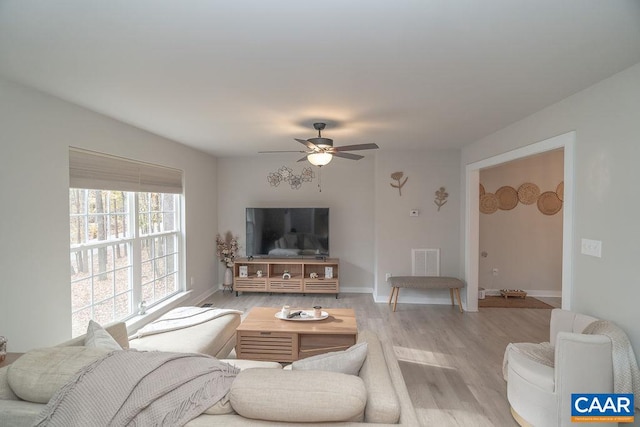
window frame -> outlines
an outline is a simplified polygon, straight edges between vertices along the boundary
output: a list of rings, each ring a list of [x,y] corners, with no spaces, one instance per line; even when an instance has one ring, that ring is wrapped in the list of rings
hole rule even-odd
[[[79,244],[69,243],[70,257],[78,250],[82,250],[88,253],[103,247],[109,248],[113,251],[116,244],[123,244],[128,245],[128,292],[130,292],[130,311],[125,317],[117,317],[117,307],[114,300],[113,321],[127,321],[139,315],[140,304],[143,300],[142,279],[142,241],[146,239],[153,241],[157,237],[167,238],[172,235],[175,240],[175,262],[173,275],[175,276],[175,290],[151,302],[146,301],[146,308],[156,307],[186,291],[186,270],[184,262],[184,234],[183,209],[184,197],[182,193],[164,193],[157,191],[130,191],[122,190],[126,193],[127,203],[126,211],[129,236],[114,238],[107,234],[107,239],[91,243],[87,242],[89,236],[85,233],[85,241]],[[142,193],[155,193],[173,197],[173,230],[154,232],[143,234],[140,228],[140,197]],[[87,278],[91,278],[90,304],[74,308],[73,303],[71,308],[72,324],[74,315],[83,310],[91,309],[90,318],[95,318],[96,313],[95,309],[100,302],[95,300],[93,279],[100,273],[93,272],[93,267]],[[88,217],[102,215],[109,219],[111,215],[120,215],[120,212],[109,213],[110,206],[104,213],[90,213],[88,207],[89,203],[88,194],[92,189],[70,187],[68,191],[79,190],[85,192],[84,209],[84,232],[88,233],[89,225]],[[109,298],[115,299],[124,292],[117,293],[114,281],[112,294]],[[80,215],[70,210],[69,218],[70,223],[74,217]],[[113,270],[108,271],[114,273],[122,268],[116,267],[114,258]],[[70,279],[70,287],[78,282]],[[72,302],[74,297],[74,291],[71,287],[71,294]],[[102,190],[100,191],[117,192],[121,190]],[[155,283],[155,273],[152,281],[147,283]],[[80,335],[76,329],[74,336]]]

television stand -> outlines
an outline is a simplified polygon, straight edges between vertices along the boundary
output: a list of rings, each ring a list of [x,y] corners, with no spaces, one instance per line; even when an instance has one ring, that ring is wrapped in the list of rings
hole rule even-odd
[[[236,292],[236,297],[241,292],[297,293],[306,294],[335,294],[337,299],[339,292],[339,259],[335,258],[254,258],[238,258],[234,263],[234,283],[233,288]]]

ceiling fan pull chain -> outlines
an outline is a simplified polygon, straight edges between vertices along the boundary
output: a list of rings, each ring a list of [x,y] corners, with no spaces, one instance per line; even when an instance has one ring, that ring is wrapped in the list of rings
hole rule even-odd
[[[318,172],[318,186],[319,192],[322,192],[321,185],[321,173],[322,167],[320,166],[318,166],[319,171]]]

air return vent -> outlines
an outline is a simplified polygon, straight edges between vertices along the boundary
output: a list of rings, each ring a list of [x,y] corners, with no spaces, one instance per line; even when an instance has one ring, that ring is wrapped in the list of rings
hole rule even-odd
[[[440,276],[440,249],[412,249],[412,276]]]

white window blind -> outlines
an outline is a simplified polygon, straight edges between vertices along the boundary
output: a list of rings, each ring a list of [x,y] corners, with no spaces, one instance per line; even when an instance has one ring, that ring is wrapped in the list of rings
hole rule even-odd
[[[182,171],[177,169],[136,161],[101,153],[70,147],[69,154],[70,188],[76,188],[144,192],[154,192],[178,194],[182,193]]]

